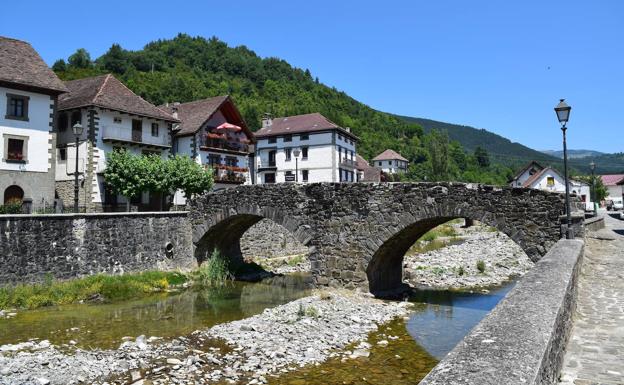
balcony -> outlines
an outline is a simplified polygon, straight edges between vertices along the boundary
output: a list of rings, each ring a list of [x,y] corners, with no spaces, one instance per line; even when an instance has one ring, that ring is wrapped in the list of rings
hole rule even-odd
[[[151,133],[146,134],[136,130],[132,130],[126,127],[108,126],[104,126],[101,131],[102,133],[102,140],[105,142],[131,144],[149,147],[170,148],[169,138],[168,134],[161,136],[151,136]]]
[[[218,164],[215,164],[210,166],[213,170],[213,175],[215,183],[243,184],[246,180],[246,174],[249,170],[246,168],[234,166],[230,166]]]
[[[344,158],[340,161],[340,165],[343,166],[351,168],[356,168],[357,162],[354,160]]]
[[[249,144],[241,143],[236,141],[219,138],[220,139],[212,138],[206,136],[201,137],[199,145],[201,150],[219,150],[231,152],[237,152],[245,155],[249,154]]]

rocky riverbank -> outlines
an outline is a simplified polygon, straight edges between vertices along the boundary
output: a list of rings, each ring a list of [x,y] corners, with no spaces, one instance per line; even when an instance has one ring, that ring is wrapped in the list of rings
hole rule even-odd
[[[405,282],[420,288],[443,289],[472,289],[498,285],[515,277],[524,275],[534,264],[516,243],[502,233],[489,231],[485,226],[475,226],[471,228],[458,230],[459,236],[453,239],[447,239],[447,242],[459,242],[442,248],[418,254],[408,255],[404,258],[404,274]]]
[[[331,357],[355,358],[367,355],[369,346],[365,341],[369,332],[376,330],[379,325],[409,313],[409,303],[383,302],[366,295],[353,292],[332,291],[320,293],[267,310],[260,314],[246,319],[220,324],[209,329],[197,331],[188,336],[166,341],[153,337],[140,336],[135,339],[126,338],[116,350],[82,350],[71,345],[55,346],[46,341],[34,341],[13,345],[0,346],[0,384],[36,384],[123,383],[142,384],[235,382],[243,380],[251,384],[266,383],[268,377],[306,365],[321,362]]]

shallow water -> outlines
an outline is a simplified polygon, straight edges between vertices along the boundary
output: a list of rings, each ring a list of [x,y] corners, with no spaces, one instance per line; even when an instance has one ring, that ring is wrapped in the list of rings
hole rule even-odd
[[[67,305],[20,312],[13,318],[0,320],[0,344],[23,342],[33,338],[46,339],[56,345],[67,344],[73,341],[81,348],[115,348],[119,346],[124,336],[136,337],[142,335],[168,338],[186,335],[195,330],[221,323],[244,318],[260,313],[266,308],[283,304],[309,294],[309,278],[303,274],[271,278],[261,283],[252,283],[234,282],[224,287],[206,289],[199,291],[190,290],[180,293],[158,294],[139,300],[108,304],[85,304]]]

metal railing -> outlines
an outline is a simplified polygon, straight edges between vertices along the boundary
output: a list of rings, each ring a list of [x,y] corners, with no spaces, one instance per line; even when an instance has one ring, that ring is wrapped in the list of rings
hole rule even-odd
[[[243,143],[239,143],[232,141],[228,141],[224,139],[214,139],[203,137],[200,141],[200,147],[220,149],[242,152],[247,153],[249,152],[249,145]]]
[[[354,168],[356,167],[357,163],[355,160],[347,159],[348,158],[343,158],[340,163],[341,165]]]
[[[162,146],[169,146],[169,138],[166,136],[152,136],[149,132],[148,134],[142,133],[139,136],[137,131],[134,131],[129,128],[112,126],[104,126],[102,132],[102,138],[107,139],[117,140],[141,143]]]

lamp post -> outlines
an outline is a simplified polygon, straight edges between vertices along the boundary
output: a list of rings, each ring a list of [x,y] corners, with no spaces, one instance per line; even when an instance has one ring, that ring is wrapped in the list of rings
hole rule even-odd
[[[74,134],[76,138],[75,144],[76,150],[75,171],[74,200],[74,213],[78,213],[79,197],[79,170],[78,172],[79,164],[79,141],[81,136],[83,132],[83,126],[79,123],[75,123],[72,128]]]
[[[597,216],[597,210],[596,201],[595,181],[595,169],[596,165],[593,161],[590,163],[590,167],[592,174],[592,193],[593,197],[592,201],[593,205],[594,217]]]
[[[556,113],[558,120],[561,124],[561,128],[563,136],[564,167],[565,193],[566,217],[567,221],[566,230],[566,239],[572,239],[573,237],[571,230],[571,215],[570,208],[569,185],[568,175],[567,158],[566,129],[567,130],[566,125],[569,119],[571,108],[570,106],[566,104],[564,99],[560,99],[559,104],[554,109]]]
[[[298,158],[301,152],[302,151],[298,148],[295,148],[293,152],[293,154],[295,158],[296,170],[295,177],[295,181],[298,182]]]

